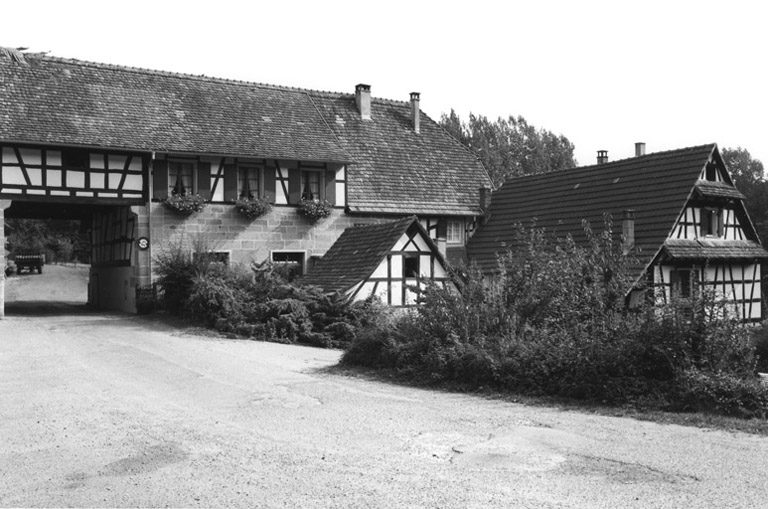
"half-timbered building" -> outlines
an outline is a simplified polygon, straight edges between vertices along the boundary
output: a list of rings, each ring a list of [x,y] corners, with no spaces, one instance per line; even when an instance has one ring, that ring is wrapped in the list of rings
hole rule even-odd
[[[290,264],[301,274],[329,249],[345,229],[358,224],[373,224],[415,215],[446,258],[464,258],[466,242],[478,224],[481,191],[492,184],[481,162],[421,111],[418,92],[403,102],[372,98],[370,85],[358,85],[353,93],[332,93],[86,62],[7,50],[0,53],[0,222],[5,217],[75,217],[91,224],[92,246],[89,301],[98,307],[134,311],[136,289],[152,283],[154,259],[170,246],[205,243],[221,260],[242,263],[267,260]],[[205,209],[184,216],[163,205],[166,197],[201,195]],[[270,211],[255,219],[239,214],[233,202],[242,197],[260,198],[272,205]],[[303,200],[327,202],[331,208],[329,216],[313,223],[298,212]]]
[[[411,307],[417,305],[418,291],[428,280],[442,287],[452,284],[448,274],[447,265],[437,246],[416,216],[392,222],[347,228],[302,282],[306,284],[315,285],[330,293],[335,291],[357,301],[376,296],[382,303],[397,307]]]
[[[633,268],[638,287],[650,288],[658,302],[669,302],[678,297],[690,298],[701,289],[709,289],[725,303],[731,314],[745,321],[758,321],[762,319],[761,263],[768,259],[743,204],[744,197],[735,187],[716,145],[712,144],[646,155],[644,144],[636,144],[636,157],[608,163],[602,153],[597,165],[508,180],[493,197],[490,217],[469,242],[469,255],[488,275],[497,270],[497,257],[500,252],[517,248],[513,225],[536,226],[558,236],[570,235],[578,242],[586,241],[581,220],[587,220],[595,228],[602,227],[604,214],[610,214],[624,236],[632,255],[638,262]],[[628,295],[628,303],[642,298],[643,292],[637,290]]]

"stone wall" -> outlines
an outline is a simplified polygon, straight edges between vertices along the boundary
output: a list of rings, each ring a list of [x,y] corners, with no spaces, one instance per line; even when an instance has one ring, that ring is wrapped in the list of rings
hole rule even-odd
[[[250,220],[239,214],[232,204],[209,204],[203,211],[187,216],[180,215],[159,203],[151,203],[149,207],[149,226],[151,233],[151,250],[153,258],[171,246],[183,246],[193,250],[198,246],[208,250],[228,252],[232,263],[248,264],[268,260],[272,251],[304,251],[308,260],[313,256],[322,256],[331,246],[345,229],[356,224],[368,224],[393,220],[393,216],[381,217],[371,217],[351,216],[339,208],[333,210],[331,215],[313,224],[298,213],[296,207],[286,206],[274,206],[270,212],[254,220]]]

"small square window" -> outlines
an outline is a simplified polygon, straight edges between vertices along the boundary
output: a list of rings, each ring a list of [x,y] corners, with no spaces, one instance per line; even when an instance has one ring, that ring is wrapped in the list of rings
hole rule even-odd
[[[403,260],[403,268],[404,278],[416,278],[420,277],[420,258],[417,256],[405,256]]]
[[[230,253],[225,251],[213,251],[209,252],[199,252],[193,253],[193,259],[196,263],[201,262],[213,263],[225,265],[229,265],[230,257]]]
[[[290,280],[305,273],[305,252],[273,251],[271,254],[271,260],[273,264],[281,266],[282,269],[286,277]]]
[[[701,277],[699,269],[691,268],[680,268],[672,271],[671,274],[671,280],[673,295],[680,298],[690,298],[696,296],[701,279]]]
[[[181,161],[169,161],[168,165],[169,179],[168,177],[169,191],[169,195],[178,195],[183,196],[193,194],[194,191],[193,186],[194,163],[190,161],[185,162]]]
[[[242,166],[238,168],[238,198],[244,198],[251,199],[260,197],[260,178],[261,172],[259,167],[253,166]]]

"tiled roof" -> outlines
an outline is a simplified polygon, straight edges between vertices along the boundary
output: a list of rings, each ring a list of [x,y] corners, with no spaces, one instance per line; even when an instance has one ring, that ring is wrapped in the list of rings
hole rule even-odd
[[[666,256],[673,260],[707,259],[712,260],[732,260],[748,258],[755,259],[768,259],[768,253],[758,243],[750,241],[698,240],[673,239],[666,239],[663,251]]]
[[[371,120],[362,120],[356,106],[354,94],[311,93],[312,98],[343,146],[354,157],[354,164],[349,173],[348,207],[354,212],[381,212],[427,215],[480,215],[479,200],[479,188],[492,186],[487,173],[477,157],[464,147],[424,113],[420,112],[420,132],[416,133],[412,126],[410,102],[371,99]]]
[[[25,55],[26,64],[0,57],[0,139],[17,142],[71,144],[154,151],[208,153],[258,157],[347,162],[351,160],[349,153],[341,147],[304,90],[85,62],[34,55]]]
[[[734,187],[724,182],[718,182],[698,180],[695,185],[697,191],[704,197],[713,197],[730,198],[743,200],[746,197]]]
[[[603,228],[603,213],[610,213],[614,219],[614,231],[621,232],[621,222],[623,211],[630,209],[635,211],[635,250],[640,262],[639,271],[647,265],[663,245],[698,181],[700,175],[710,158],[720,161],[716,144],[700,146],[658,153],[612,162],[508,180],[500,190],[493,195],[490,218],[469,241],[468,253],[483,269],[492,271],[497,267],[496,254],[503,249],[502,242],[509,248],[515,248],[514,224],[531,225],[534,219],[537,226],[559,235],[571,234],[577,241],[585,239],[581,219],[588,220],[596,232]],[[725,193],[724,186],[704,186],[711,193],[717,187],[721,196],[738,197],[736,189]]]
[[[419,224],[417,219],[412,216],[398,221],[347,228],[320,260],[316,263],[311,272],[301,279],[301,283],[318,286],[328,292],[343,292],[349,289],[362,280],[370,276],[385,256],[390,253],[398,240],[408,229],[413,224]]]
[[[69,144],[164,152],[182,152],[352,163],[348,175],[348,206],[352,212],[433,215],[479,215],[479,188],[492,183],[479,160],[422,111],[420,135],[411,128],[410,103],[372,99],[372,120],[361,121],[353,94],[339,94],[93,63],[26,53],[24,64],[0,56],[0,140],[19,142]]]

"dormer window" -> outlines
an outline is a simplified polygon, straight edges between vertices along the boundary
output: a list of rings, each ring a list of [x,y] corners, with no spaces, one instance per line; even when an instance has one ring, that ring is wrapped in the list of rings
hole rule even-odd
[[[722,209],[708,208],[703,208],[701,215],[701,237],[723,237],[723,216]]]

